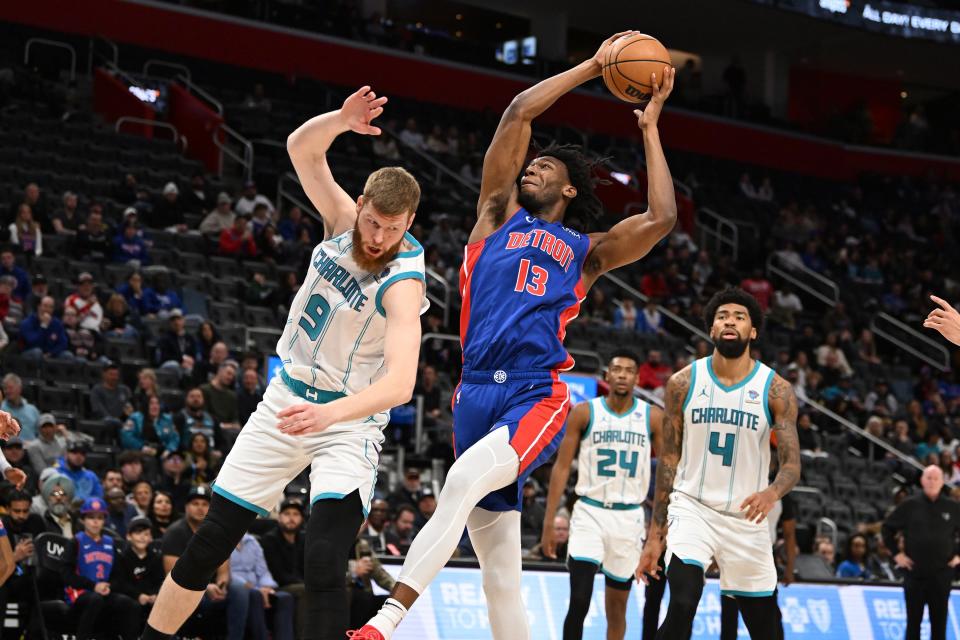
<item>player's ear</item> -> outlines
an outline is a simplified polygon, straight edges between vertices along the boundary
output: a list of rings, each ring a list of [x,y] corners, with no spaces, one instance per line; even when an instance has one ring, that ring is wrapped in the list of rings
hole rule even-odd
[[[357,198],[356,207],[356,212],[359,217],[359,215],[362,209],[364,201],[364,199],[363,195],[359,195]]]
[[[577,196],[578,192],[576,188],[572,185],[568,184],[561,190],[561,194],[565,197],[571,200]]]
[[[410,215],[406,226],[405,231],[409,231],[410,227],[411,228],[415,218],[416,214],[416,212],[415,212]]]

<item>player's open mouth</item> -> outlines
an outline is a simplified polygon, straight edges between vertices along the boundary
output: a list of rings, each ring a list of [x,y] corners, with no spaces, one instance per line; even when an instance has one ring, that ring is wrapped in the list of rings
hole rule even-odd
[[[536,185],[533,181],[526,178],[525,178],[521,180],[520,187],[522,188],[525,186],[536,186]]]
[[[721,334],[721,338],[728,339],[739,339],[739,334],[733,331],[725,331]]]
[[[366,248],[366,252],[370,255],[374,257],[378,256],[382,253],[383,249],[367,246]]]

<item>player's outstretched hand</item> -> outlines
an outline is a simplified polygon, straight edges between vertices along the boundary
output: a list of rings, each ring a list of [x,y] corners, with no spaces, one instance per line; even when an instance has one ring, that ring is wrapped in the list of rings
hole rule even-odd
[[[299,436],[321,432],[337,421],[329,404],[321,404],[303,403],[282,409],[276,414],[279,420],[278,429],[285,434]]]
[[[775,491],[768,488],[748,496],[739,507],[741,511],[746,510],[746,519],[751,522],[762,523],[779,498]]]
[[[10,467],[3,473],[6,480],[15,486],[19,490],[23,489],[26,481],[27,477],[24,471],[18,468]]]
[[[656,75],[651,72],[651,84],[653,88],[652,96],[643,109],[636,109],[634,112],[638,119],[638,125],[641,129],[656,126],[665,101],[673,90],[676,71],[673,67],[665,66],[662,75],[663,82],[662,86],[656,82]]]
[[[0,439],[6,440],[19,434],[20,430],[20,426],[17,420],[9,413],[5,411],[0,411]]]
[[[926,317],[923,327],[937,330],[945,338],[956,345],[960,345],[960,313],[950,304],[946,301],[934,295],[930,295],[931,300],[941,307],[934,310]]]
[[[374,119],[383,113],[383,106],[388,100],[386,96],[377,97],[375,93],[370,86],[363,86],[356,92],[348,97],[344,102],[340,110],[340,114],[346,126],[353,132],[365,135],[381,135],[381,129],[371,124]]]
[[[549,518],[544,518],[541,540],[541,553],[545,558],[556,559],[556,539],[553,525]]]
[[[645,543],[642,551],[638,565],[635,572],[635,577],[638,582],[648,585],[651,576],[656,580],[662,579],[660,574],[663,569],[659,564],[659,560],[663,552],[662,543],[651,539]]]
[[[602,42],[592,59],[597,67],[597,73],[600,74],[602,70],[608,48],[617,40],[623,37],[638,34],[639,32],[635,30],[628,30],[614,34]]]

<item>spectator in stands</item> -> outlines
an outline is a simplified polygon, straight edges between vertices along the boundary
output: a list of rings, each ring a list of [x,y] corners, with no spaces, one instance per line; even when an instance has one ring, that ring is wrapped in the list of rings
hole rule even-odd
[[[890,439],[890,443],[899,451],[905,455],[912,456],[914,453],[916,445],[910,436],[908,422],[904,419],[897,419],[894,424],[893,432]]]
[[[421,477],[420,470],[413,467],[408,467],[405,472],[401,483],[386,499],[391,508],[396,512],[402,504],[415,505],[418,501],[423,489],[421,482]]]
[[[198,357],[201,362],[208,361],[213,346],[223,341],[215,325],[211,321],[207,320],[200,324],[198,328],[196,342],[198,346]]]
[[[251,281],[244,287],[244,296],[246,304],[254,306],[267,307],[274,307],[278,291],[274,281],[261,272],[254,272]],[[270,251],[263,250],[272,246],[272,239],[274,231],[272,226],[268,226],[258,242],[260,255],[266,262],[272,262],[280,254],[276,254],[271,258]]]
[[[463,179],[472,184],[476,185],[480,183],[482,171],[482,159],[476,156],[472,156],[462,164],[460,169],[459,174]]]
[[[162,538],[169,527],[178,520],[178,515],[175,508],[174,498],[170,493],[164,490],[159,489],[151,492],[151,499],[147,512],[147,516],[151,522],[153,536],[158,539]]]
[[[78,195],[70,191],[66,191],[63,196],[62,201],[63,205],[61,209],[54,213],[52,221],[53,230],[57,234],[73,236],[77,234],[78,230],[84,225],[84,219],[78,208]]]
[[[939,466],[943,472],[944,478],[947,483],[956,483],[960,478],[960,471],[955,464],[954,454],[949,449],[943,449],[939,455]]]
[[[168,317],[169,326],[157,342],[157,354],[154,362],[159,366],[180,372],[181,376],[191,374],[194,367],[194,359],[198,351],[198,346],[195,338],[186,332],[183,314],[179,309],[172,309]]]
[[[556,545],[555,558],[549,558],[543,554],[541,546],[539,542],[531,549],[529,556],[532,559],[547,562],[565,562],[568,554],[568,548],[570,524],[568,516],[564,513],[558,513],[554,518],[554,537]]]
[[[831,570],[831,573],[834,569],[835,563],[835,548],[832,542],[826,539],[823,539],[818,542],[816,547],[817,553]]]
[[[873,332],[866,328],[861,330],[860,338],[856,343],[857,354],[859,359],[870,365],[881,365],[881,360],[878,354],[877,346]]]
[[[395,580],[383,567],[366,540],[359,538],[355,541],[348,565],[347,585],[348,599],[348,604],[350,608],[350,628],[359,628],[367,620],[375,614],[387,599],[387,595],[374,595],[372,585],[373,581],[383,590],[388,592],[395,586]]]
[[[64,308],[62,321],[67,340],[67,351],[80,361],[105,361],[106,357],[102,355],[103,339],[100,334],[81,327],[78,311],[72,307]]]
[[[416,505],[418,510],[417,517],[415,521],[415,527],[419,530],[428,522],[433,515],[436,509],[437,503],[436,497],[433,492],[429,487],[425,487],[422,491],[418,501]]]
[[[414,389],[413,396],[423,396],[423,407],[425,422],[428,426],[433,426],[441,416],[441,403],[440,390],[437,384],[437,371],[432,365],[424,365],[421,370],[419,379]]]
[[[399,137],[402,142],[415,149],[421,151],[426,150],[426,142],[422,133],[419,132],[416,120],[412,117],[407,120],[403,130],[400,132]]]
[[[400,160],[401,156],[396,142],[392,135],[383,135],[374,137],[372,145],[372,152],[378,158],[385,161],[393,162]]]
[[[386,538],[385,534],[389,524],[388,517],[390,508],[388,503],[384,500],[379,498],[372,501],[369,514],[361,530],[360,535],[369,542],[376,553],[386,553]]]
[[[234,388],[237,366],[234,361],[227,361],[219,365],[217,373],[211,381],[200,386],[203,395],[205,406],[213,417],[219,423],[221,433],[229,447],[236,439],[242,426],[239,420],[239,414],[236,394]]]
[[[184,461],[187,466],[193,484],[211,484],[216,478],[221,462],[222,455],[219,451],[212,449],[205,435],[201,433],[194,433],[187,443],[186,449],[184,453]]]
[[[539,491],[539,486],[537,482],[534,478],[527,478],[524,483],[522,493],[521,526],[521,536],[528,536],[532,539],[538,539],[543,529],[543,523],[545,515],[545,505],[537,499]]]
[[[259,238],[267,226],[273,224],[272,215],[271,217],[272,208],[262,202],[255,203],[250,220],[250,226],[255,238]]]
[[[751,177],[748,172],[743,172],[740,177],[738,185],[740,194],[750,200],[758,200],[757,191],[754,185]]]
[[[763,312],[766,313],[770,306],[773,295],[773,287],[769,280],[764,276],[762,269],[758,268],[753,270],[751,276],[741,281],[740,286],[756,298]]]
[[[596,287],[591,290],[590,295],[584,303],[582,307],[580,317],[585,321],[602,326],[611,324],[613,320],[613,306],[602,287]]]
[[[79,259],[104,262],[113,254],[112,230],[104,224],[100,205],[91,206],[85,225],[78,232],[74,247],[75,254]]]
[[[816,353],[816,360],[818,365],[822,368],[832,370],[834,374],[840,377],[848,377],[853,375],[853,370],[848,361],[845,354],[838,344],[839,338],[839,333],[832,331],[827,334],[824,344],[817,348]]]
[[[14,290],[16,286],[16,277],[9,275],[4,275],[0,277],[0,320],[9,327],[18,327],[23,320],[24,316],[24,307],[22,303],[14,297]]]
[[[42,299],[50,294],[48,281],[42,273],[38,273],[33,275],[31,282],[31,291],[27,299],[23,301],[23,309],[29,312],[35,311]]]
[[[77,521],[69,508],[75,496],[75,487],[72,480],[57,470],[51,469],[48,477],[42,481],[41,498],[41,506],[38,512],[44,520],[47,531],[70,538],[79,530]]]
[[[229,229],[233,226],[236,215],[233,210],[231,197],[226,192],[220,192],[217,198],[217,204],[215,209],[206,215],[200,225],[199,230],[203,235],[219,238],[222,231]]]
[[[762,180],[760,185],[756,191],[756,198],[758,201],[772,203],[775,198],[775,194],[772,182],[769,176],[765,176]]]
[[[16,280],[16,284],[13,288],[12,294],[14,299],[21,301],[26,300],[30,293],[31,287],[29,274],[23,269],[16,264],[16,258],[12,250],[8,248],[4,248],[0,253],[0,275],[5,276],[13,276]]]
[[[861,533],[854,533],[847,539],[847,549],[844,561],[838,565],[836,573],[837,577],[851,579],[868,580],[872,577],[867,566],[869,561],[868,544],[867,537]]]
[[[873,535],[874,547],[874,553],[870,554],[867,561],[867,569],[873,580],[896,582],[902,580],[902,573],[895,563],[891,552],[884,542],[882,534],[878,533]]]
[[[103,318],[103,309],[99,302],[95,290],[94,277],[88,272],[81,272],[76,279],[76,291],[67,297],[64,303],[65,308],[71,307],[77,310],[80,322],[80,326],[93,332],[99,332]]]
[[[36,183],[31,182],[25,186],[22,198],[15,203],[10,209],[9,219],[15,218],[20,204],[26,204],[31,208],[35,220],[40,224],[43,231],[52,231],[49,218],[49,210],[46,197]]]
[[[90,404],[93,418],[111,418],[121,421],[125,420],[133,411],[132,401],[134,396],[128,386],[121,383],[119,366],[114,363],[108,363],[104,368],[101,374],[101,382],[93,387],[90,393]]]
[[[190,187],[184,195],[181,203],[184,211],[196,214],[205,214],[212,209],[211,202],[212,199],[209,194],[205,179],[202,173],[197,173],[192,176]]]
[[[647,334],[663,334],[663,329],[664,317],[659,308],[657,299],[651,298],[646,301],[642,310],[637,316],[635,327],[637,332]]]
[[[256,83],[253,88],[253,92],[245,97],[243,103],[243,107],[253,110],[257,110],[269,113],[271,110],[271,102],[265,95],[264,85],[260,83]]]
[[[147,246],[135,223],[128,219],[124,224],[120,232],[113,240],[113,262],[128,265],[136,270],[151,263]]]
[[[162,454],[161,474],[157,485],[158,489],[172,495],[174,510],[181,511],[185,505],[188,495],[193,485],[191,468],[187,466],[182,453],[178,451]]]
[[[225,610],[227,618],[227,640],[243,640],[249,604],[249,589],[239,580],[231,579],[229,561],[225,561],[211,577],[199,607],[200,614],[208,614],[214,610]],[[206,517],[209,507],[211,492],[208,487],[198,486],[191,491],[186,508],[185,517],[173,524],[163,536],[161,552],[163,556],[164,569],[167,574],[185,550],[194,533]]]
[[[125,298],[120,293],[112,293],[108,299],[104,313],[104,318],[101,324],[101,335],[130,339],[136,339],[139,334],[137,327],[133,323],[134,319],[131,314]]]
[[[10,240],[11,244],[18,246],[25,255],[40,256],[43,252],[43,243],[41,225],[35,220],[30,206],[24,203],[19,205],[15,221],[9,225]]]
[[[139,605],[127,596],[111,592],[109,579],[115,559],[114,540],[103,533],[106,517],[106,505],[101,498],[86,498],[81,508],[81,520],[83,531],[76,536],[75,549],[76,565],[61,572],[61,578],[66,586],[66,600],[73,606],[76,623],[75,631],[78,639],[83,640],[93,637],[95,626],[106,624],[124,640],[135,640],[139,634],[141,619]]]
[[[0,410],[7,412],[17,420],[21,429],[18,437],[25,441],[33,441],[37,436],[40,414],[37,408],[22,396],[23,384],[21,378],[13,373],[7,373],[3,379],[4,400],[0,405]]]
[[[169,453],[177,451],[180,445],[180,437],[171,415],[162,411],[161,403],[159,397],[154,395],[148,399],[148,406],[146,412],[136,411],[128,418],[119,434],[121,446],[127,450],[138,450],[150,457],[155,457],[163,453]]]
[[[296,599],[297,605],[297,638],[304,638],[304,625],[306,618],[306,604],[304,581],[304,561],[305,557],[303,528],[304,522],[303,505],[299,500],[285,499],[280,505],[277,518],[277,526],[263,536],[261,543],[268,568],[278,585],[278,590],[290,594]]]
[[[137,198],[137,193],[140,189],[137,179],[133,174],[127,173],[114,190],[114,195],[117,201],[124,204],[132,204]]]
[[[160,302],[152,288],[143,286],[143,277],[139,271],[133,271],[128,277],[126,283],[122,284],[117,288],[117,292],[122,295],[129,307],[141,317],[152,317],[160,311]]]
[[[230,556],[230,567],[232,576],[236,579],[242,581],[250,591],[250,600],[248,612],[247,629],[254,640],[267,640],[268,632],[265,613],[268,608],[272,613],[273,640],[294,640],[294,611],[295,599],[290,593],[277,591],[278,584],[268,569],[263,550],[256,538],[247,532]]]
[[[236,398],[238,413],[238,421],[241,425],[245,424],[260,402],[263,398],[263,394],[260,389],[259,378],[256,370],[247,369],[243,371],[240,388],[236,391]]]
[[[817,428],[813,423],[809,412],[802,412],[798,417],[797,423],[798,433],[798,437],[802,454],[813,457],[820,457],[828,455],[822,451],[821,438]]]
[[[662,361],[662,353],[658,350],[652,350],[648,352],[646,360],[640,367],[638,371],[638,380],[637,384],[642,388],[650,390],[660,389],[665,385],[667,380],[672,373],[672,368],[667,364]]]
[[[150,516],[154,494],[153,486],[148,480],[140,479],[132,483],[132,490],[130,498],[130,503],[134,508],[138,516]],[[139,452],[125,452],[120,456],[129,455],[135,455],[136,464],[141,471],[138,477],[142,477],[142,464]],[[129,487],[131,483],[127,482],[127,473],[124,469],[132,464],[132,461],[125,464],[121,461],[121,469],[124,474],[125,484]]]
[[[638,315],[637,309],[632,298],[628,296],[618,303],[614,311],[613,322],[613,326],[619,329],[631,329],[636,330]]]
[[[134,392],[133,403],[135,410],[144,413],[148,412],[149,403],[151,398],[160,396],[160,390],[157,375],[155,370],[148,368],[143,368],[138,373],[138,381],[137,386]]]
[[[220,256],[240,258],[245,257],[255,257],[257,253],[255,240],[249,223],[250,215],[238,214],[232,227],[221,232],[218,245]]]
[[[58,461],[57,468],[60,473],[71,479],[75,488],[75,499],[84,500],[88,498],[104,498],[103,489],[99,479],[96,474],[85,466],[87,454],[91,448],[86,441],[76,440],[69,443],[66,447],[67,451],[65,456]]]
[[[258,194],[256,183],[252,181],[246,181],[243,186],[243,192],[233,208],[238,217],[247,216],[252,215],[257,204],[265,204],[271,217],[274,212],[274,208],[270,200],[261,194]]]
[[[386,534],[387,542],[387,551],[393,556],[406,555],[415,534],[415,521],[417,514],[416,508],[410,504],[401,504],[396,509],[394,519]]]
[[[898,413],[899,405],[898,401],[889,388],[889,384],[884,378],[878,378],[874,384],[874,389],[864,398],[864,408],[869,412],[875,413],[882,416],[893,416]]]
[[[38,475],[34,470],[26,454],[23,440],[18,436],[13,436],[4,441],[0,441],[0,448],[10,468],[21,471],[27,478],[24,482],[24,486],[29,487],[34,487],[37,485]]]
[[[184,206],[179,197],[179,189],[175,182],[167,182],[163,188],[161,197],[155,201],[151,211],[143,215],[145,224],[151,228],[164,229],[170,232],[181,233],[186,231],[187,227],[184,215]]]
[[[34,359],[40,359],[44,357],[50,357],[73,356],[68,350],[68,343],[66,331],[62,322],[53,313],[55,305],[53,298],[48,296],[42,300],[36,312],[27,317],[20,325],[20,337],[23,349],[22,356]]]
[[[807,581],[824,580],[829,580],[835,577],[832,561],[828,562],[817,550],[821,544],[820,540],[815,539],[812,531],[806,530],[802,533],[797,531],[798,545],[801,552],[796,558],[795,571],[795,576],[799,579]]]
[[[218,427],[213,417],[205,409],[205,398],[200,388],[191,388],[185,396],[185,406],[177,415],[174,420],[183,442],[190,442],[194,435],[200,434],[206,438],[211,448],[216,446]]]
[[[29,460],[36,474],[40,474],[44,469],[55,464],[58,459],[66,454],[66,439],[63,435],[59,434],[55,417],[49,413],[40,414],[37,422],[38,434],[36,439],[28,442],[26,449]]]
[[[941,442],[942,436],[939,428],[931,426],[927,431],[924,438],[917,446],[914,453],[915,457],[923,463],[927,464],[927,458],[932,454],[939,456],[941,449]]]
[[[105,496],[105,500],[108,508],[106,527],[111,531],[121,536],[125,535],[127,530],[126,525],[127,521],[136,515],[136,513],[132,506],[127,503],[125,494],[122,488],[118,486],[107,487],[107,482],[108,476],[105,476],[103,481]],[[114,473],[119,477],[119,471],[109,472]]]
[[[299,207],[293,205],[279,221],[277,227],[279,233],[285,242],[294,242],[305,222],[302,211]],[[385,136],[379,136],[375,138],[374,145],[379,141]]]
[[[164,579],[163,561],[160,550],[152,544],[154,540],[152,533],[150,520],[140,515],[131,519],[127,526],[125,536],[127,543],[123,551],[116,555],[110,578],[112,592],[124,595],[139,603],[141,607],[141,620],[145,618],[155,600]]]
[[[2,517],[2,524],[6,528],[13,550],[13,561],[22,567],[21,563],[32,560],[34,556],[34,547],[33,540],[47,530],[43,519],[39,514],[31,512],[32,497],[26,490],[19,490],[13,489],[7,496],[7,511]],[[22,587],[29,587],[25,583]]]
[[[183,305],[179,294],[173,287],[170,281],[170,278],[166,271],[158,271],[153,278],[154,290],[159,306],[158,315],[165,318],[173,309],[181,309]]]

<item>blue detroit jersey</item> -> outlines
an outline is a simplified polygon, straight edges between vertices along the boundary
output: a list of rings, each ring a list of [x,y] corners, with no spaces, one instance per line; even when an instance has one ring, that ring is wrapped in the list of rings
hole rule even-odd
[[[79,532],[76,536],[77,550],[76,573],[94,582],[109,582],[114,558],[114,546],[112,537],[103,534],[98,542],[94,540],[84,532]],[[67,587],[67,596],[70,601],[75,601],[84,590]]]
[[[568,370],[575,363],[563,347],[566,325],[577,316],[585,291],[582,281],[582,267],[590,246],[589,237],[557,223],[546,222],[521,209],[491,235],[466,247],[464,261],[460,274],[460,291],[463,299],[460,330],[465,370],[543,371]]]

